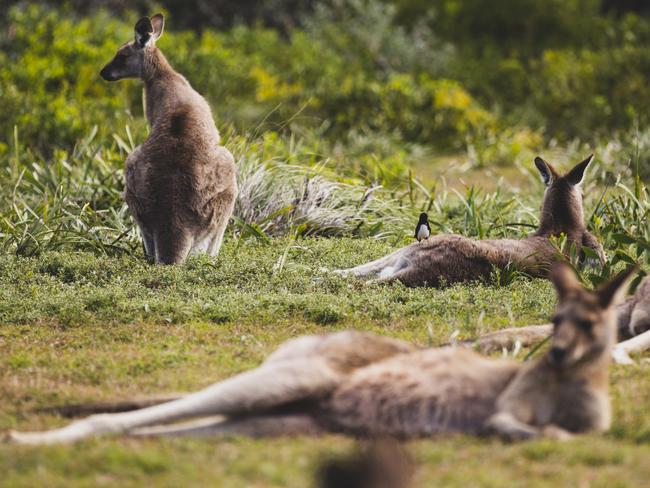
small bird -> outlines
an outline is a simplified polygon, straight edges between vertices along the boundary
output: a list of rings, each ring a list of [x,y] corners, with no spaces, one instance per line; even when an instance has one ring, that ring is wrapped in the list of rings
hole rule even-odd
[[[419,217],[419,220],[415,230],[415,234],[414,236],[420,243],[424,239],[426,239],[430,236],[431,230],[428,220],[428,216],[427,213],[422,212]]]

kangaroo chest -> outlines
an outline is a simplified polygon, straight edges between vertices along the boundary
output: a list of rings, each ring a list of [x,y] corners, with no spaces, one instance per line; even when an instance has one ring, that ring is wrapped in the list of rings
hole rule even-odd
[[[606,393],[595,390],[583,381],[571,381],[560,384],[550,381],[541,389],[519,392],[519,401],[514,403],[511,408],[518,419],[524,422],[541,427],[550,424],[554,424],[572,432],[579,432],[594,429],[606,428],[609,424],[609,401]]]
[[[572,432],[580,432],[590,430],[603,430],[609,427],[611,416],[609,399],[607,394],[591,388],[583,384],[570,384],[565,386],[560,390],[555,403],[551,420],[554,423]]]

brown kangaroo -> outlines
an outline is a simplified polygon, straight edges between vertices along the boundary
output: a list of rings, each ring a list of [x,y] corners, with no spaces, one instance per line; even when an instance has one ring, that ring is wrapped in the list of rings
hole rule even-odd
[[[557,263],[550,274],[560,298],[554,317],[554,333],[549,351],[535,361],[523,363],[502,359],[491,359],[464,348],[441,348],[419,349],[408,343],[367,333],[347,331],[320,336],[307,336],[286,342],[259,367],[172,401],[129,412],[93,415],[56,430],[31,433],[10,433],[9,438],[17,443],[40,444],[71,442],[100,434],[159,435],[179,436],[225,434],[261,436],[310,434],[333,432],[376,437],[389,436],[408,438],[453,432],[473,434],[495,433],[509,439],[523,439],[543,435],[564,438],[574,433],[606,430],[610,424],[610,404],[608,394],[608,369],[616,332],[615,304],[625,282],[636,268],[631,268],[618,275],[594,292],[584,290],[568,265]],[[195,421],[171,425],[160,425],[195,417],[208,417]]]
[[[438,286],[460,282],[489,279],[495,268],[503,270],[510,265],[533,276],[546,277],[550,264],[558,259],[558,252],[549,239],[564,234],[567,238],[567,246],[575,245],[581,254],[581,261],[584,257],[583,247],[594,249],[602,264],[606,258],[601,245],[585,226],[580,185],[583,179],[585,170],[592,160],[592,154],[562,177],[553,167],[539,157],[534,160],[546,186],[542,207],[539,227],[534,234],[523,239],[475,240],[458,235],[439,235],[422,242],[409,245],[375,261],[349,269],[334,271],[339,274],[361,277],[377,277],[376,282],[389,282],[398,280],[408,286]]]
[[[151,18],[143,17],[135,24],[135,40],[120,47],[115,56],[101,71],[102,78],[109,81],[138,77],[144,81],[146,96],[146,115],[152,130],[149,137],[129,155],[126,161],[126,181],[124,198],[142,234],[145,253],[148,259],[158,264],[182,263],[190,253],[204,252],[214,256],[218,254],[228,221],[232,213],[237,193],[235,164],[231,153],[220,144],[220,136],[215,126],[209,105],[190,85],[187,80],[173,69],[155,43],[163,33],[164,19],[160,13]]]
[[[613,359],[620,364],[628,364],[632,363],[629,353],[640,352],[650,349],[650,276],[640,284],[633,296],[629,297],[616,307],[617,325],[617,336],[618,342],[613,351]],[[485,334],[477,339],[463,342],[462,345],[470,346],[484,353],[488,353],[513,348],[517,342],[522,346],[529,346],[546,339],[552,334],[553,328],[551,324],[509,328]]]

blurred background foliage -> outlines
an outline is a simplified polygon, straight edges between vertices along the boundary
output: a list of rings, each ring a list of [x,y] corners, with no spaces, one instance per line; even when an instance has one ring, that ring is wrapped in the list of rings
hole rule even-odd
[[[137,84],[108,85],[97,79],[97,71],[119,44],[130,38],[135,16],[162,8],[169,14],[167,35],[159,43],[172,62],[211,101],[218,119],[233,124],[240,131],[303,127],[331,140],[345,139],[351,132],[379,132],[442,150],[465,149],[471,142],[489,140],[507,129],[520,146],[540,144],[537,134],[566,141],[577,138],[590,142],[611,133],[647,125],[650,109],[650,48],[650,17],[645,2],[590,0],[416,0],[242,1],[238,2],[197,0],[163,2],[106,0],[56,2],[57,8],[32,2],[5,1],[0,46],[2,85],[0,131],[6,137],[17,124],[24,138],[41,148],[72,145],[86,133],[88,125],[103,121],[101,130],[120,125],[141,114],[140,92]]]

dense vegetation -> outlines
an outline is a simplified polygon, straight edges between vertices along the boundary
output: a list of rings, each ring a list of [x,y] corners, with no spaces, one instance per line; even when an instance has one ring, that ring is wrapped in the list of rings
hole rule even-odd
[[[0,280],[0,428],[39,428],[62,420],[34,413],[32,408],[58,402],[193,389],[256,364],[281,341],[298,334],[357,327],[408,339],[424,345],[445,342],[456,330],[464,338],[499,327],[544,321],[554,307],[550,284],[516,275],[498,275],[490,286],[458,286],[443,291],[371,286],[330,276],[319,269],[358,264],[409,241],[417,212],[427,210],[435,233],[458,232],[477,238],[527,235],[536,225],[543,188],[531,162],[538,153],[563,170],[595,152],[584,186],[587,224],[603,243],[611,261],[604,269],[585,269],[582,279],[594,285],[623,263],[650,259],[650,128],[650,16],[645,2],[596,0],[473,0],[189,1],[111,0],[44,2],[0,1],[7,14],[0,19]],[[191,259],[185,267],[155,268],[143,263],[140,240],[122,198],[124,157],[147,136],[140,82],[104,83],[97,74],[121,43],[131,39],[136,18],[162,8],[168,13],[166,32],[158,44],[176,68],[209,100],[225,143],[237,158],[240,193],[221,257]],[[242,440],[220,443],[216,464],[213,444],[199,442],[139,443],[97,441],[78,448],[32,450],[0,447],[0,471],[8,473],[9,485],[66,484],[70,472],[79,484],[142,484],[148,477],[163,484],[219,482],[225,486],[304,486],[319,452],[340,450],[341,439],[297,440],[270,444]],[[413,446],[423,466],[416,477],[423,486],[513,485],[524,480],[554,484],[639,485],[649,478],[643,463],[650,434],[648,365],[614,371],[615,421],[611,434],[560,447],[545,442],[495,449],[491,442],[460,438]],[[474,460],[494,456],[489,470]],[[201,469],[187,471],[197,458],[203,460]]]
[[[597,137],[647,126],[650,96],[646,82],[650,66],[646,45],[650,39],[650,20],[632,11],[607,11],[599,0],[503,0],[494,5],[483,0],[394,1],[335,0],[312,5],[312,15],[298,14],[292,2],[277,2],[276,14],[295,17],[300,26],[279,32],[257,23],[242,24],[235,21],[265,20],[261,9],[239,6],[241,17],[230,15],[235,27],[226,31],[208,29],[218,21],[206,14],[193,22],[182,17],[183,9],[170,2],[172,31],[161,43],[176,66],[211,100],[219,117],[245,130],[297,126],[320,130],[331,139],[348,138],[351,128],[356,132],[378,131],[441,150],[462,148],[490,137],[502,138],[504,128],[524,132],[517,144],[530,147],[541,144],[540,136],[595,141]],[[27,137],[38,136],[40,144],[69,146],[99,119],[89,116],[99,110],[118,126],[128,121],[128,112],[138,115],[141,103],[138,90],[131,87],[128,105],[124,103],[126,87],[108,87],[95,79],[96,67],[105,62],[116,45],[131,36],[131,24],[93,9],[80,21],[73,1],[66,12],[18,4],[3,21],[3,105],[7,107],[1,124],[3,133],[16,122]],[[218,2],[198,2],[195,11],[221,12]],[[55,117],[26,117],[39,109]],[[130,11],[124,11],[123,18],[135,17]],[[81,111],[89,102],[94,110]],[[93,2],[112,6],[115,1]],[[140,6],[145,13],[154,6]]]

